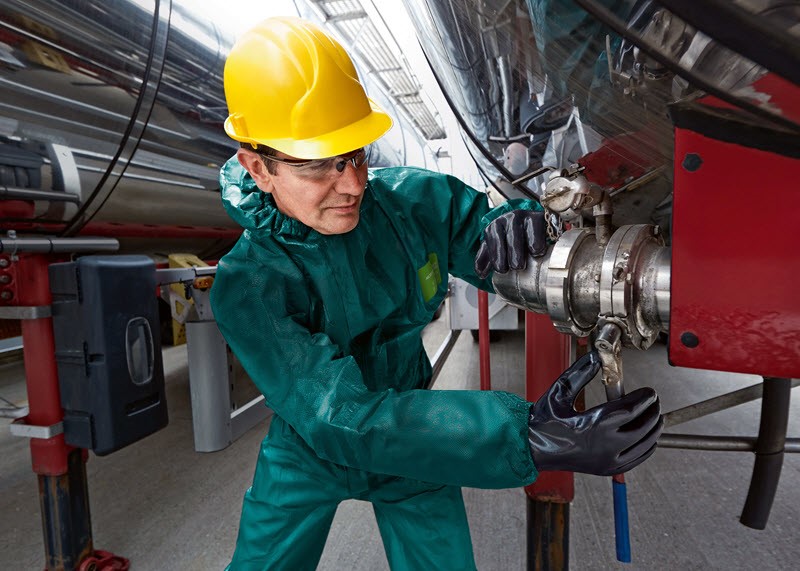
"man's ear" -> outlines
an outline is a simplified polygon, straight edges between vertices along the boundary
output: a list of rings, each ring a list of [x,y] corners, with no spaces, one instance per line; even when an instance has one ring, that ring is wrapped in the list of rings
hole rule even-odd
[[[269,172],[261,157],[255,152],[249,149],[243,148],[238,148],[236,157],[239,162],[251,176],[259,188],[264,192],[271,193],[274,188],[272,178],[273,175]]]

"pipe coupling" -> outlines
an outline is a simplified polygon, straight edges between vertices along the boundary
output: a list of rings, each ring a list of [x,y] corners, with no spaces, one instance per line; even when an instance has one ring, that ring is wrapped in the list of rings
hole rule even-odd
[[[549,314],[556,328],[561,332],[582,337],[587,336],[599,325],[613,323],[621,329],[623,344],[645,350],[654,342],[660,331],[668,331],[670,291],[670,254],[656,225],[625,225],[615,231],[605,245],[599,244],[593,228],[577,228],[566,231],[543,257],[529,258],[526,269],[493,276],[494,289],[507,303],[526,310]]]

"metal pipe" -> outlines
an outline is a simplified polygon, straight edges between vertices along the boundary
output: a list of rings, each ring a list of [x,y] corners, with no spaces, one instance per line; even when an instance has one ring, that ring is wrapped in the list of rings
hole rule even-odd
[[[503,134],[507,137],[511,136],[514,132],[513,122],[514,112],[514,105],[513,96],[515,92],[513,86],[511,66],[508,60],[507,56],[501,56],[496,59],[500,78],[503,118]]]
[[[612,232],[612,220],[613,208],[611,198],[609,192],[603,192],[601,202],[593,208],[593,212],[596,222],[596,233],[597,243],[602,246],[608,245]]]
[[[23,200],[45,201],[58,202],[69,202],[80,203],[80,197],[76,195],[62,192],[57,192],[18,188],[4,186],[0,188],[0,200],[4,199]]]
[[[622,343],[642,350],[648,348],[668,326],[670,290],[670,254],[657,227],[650,225],[629,225],[618,228],[605,246],[598,243],[591,228],[574,228],[566,231],[542,257],[528,259],[525,269],[493,274],[495,292],[510,304],[531,311],[548,314],[558,331],[582,337],[588,335],[601,323],[614,323],[622,330]]]
[[[532,571],[569,569],[569,537],[570,503],[562,503],[537,501],[528,496],[527,507],[527,570]]]
[[[68,468],[65,473],[55,476],[39,475],[39,493],[43,524],[43,536],[45,547],[45,571],[77,570],[83,561],[94,553],[90,516],[88,488],[84,451],[80,449],[72,449],[68,454]]]
[[[461,330],[451,330],[443,342],[438,349],[432,360],[432,375],[429,382],[425,388],[431,388],[436,380],[441,371],[461,332]]]
[[[224,240],[237,239],[241,234],[241,229],[217,227],[175,225],[147,224],[141,224],[90,222],[81,228],[80,236],[128,238],[151,238],[155,236],[163,238],[197,239],[206,238]]]
[[[716,436],[685,434],[662,434],[658,441],[658,447],[665,448],[712,451],[722,451],[751,452],[755,450],[756,442],[756,437],[742,437]],[[787,438],[785,442],[784,453],[800,453],[800,438]]]
[[[663,415],[665,428],[675,426],[720,411],[761,398],[764,384],[760,383],[685,407],[668,412]],[[792,389],[800,384],[800,379],[791,380]]]
[[[102,251],[107,253],[119,250],[119,243],[116,239],[108,238],[66,238],[32,237],[20,238],[10,237],[0,239],[0,252],[7,253],[72,253],[95,252]]]
[[[565,304],[569,303],[569,314],[579,330],[584,331],[591,330],[597,324],[600,305],[601,283],[596,280],[596,276],[600,275],[602,270],[603,248],[590,234],[571,257],[569,262],[570,266],[566,296],[560,298]]]
[[[672,448],[693,450],[716,451],[753,451],[755,446],[755,437],[737,437],[715,436],[680,434],[662,434],[658,441],[658,448]]]
[[[741,523],[748,527],[761,530],[765,528],[771,509],[781,474],[789,415],[791,380],[787,378],[768,378],[764,377],[760,427],[755,449],[756,456],[747,497],[740,519]]]
[[[523,175],[518,178],[511,180],[511,184],[515,186],[524,183],[533,178],[535,178],[550,171],[555,170],[553,167],[547,166],[544,166]],[[524,136],[527,138],[530,138],[529,134]]]

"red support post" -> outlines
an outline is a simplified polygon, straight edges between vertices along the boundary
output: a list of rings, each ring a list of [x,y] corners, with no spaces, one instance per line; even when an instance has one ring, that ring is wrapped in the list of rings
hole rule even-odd
[[[569,364],[569,337],[558,332],[547,315],[526,312],[526,334],[525,338],[526,348],[526,399],[533,402],[542,396]],[[574,496],[573,474],[569,472],[545,472],[540,474],[535,483],[526,487],[526,492],[530,497],[540,500],[558,502],[571,502]]]
[[[478,290],[478,307],[479,329],[479,351],[480,373],[480,390],[491,390],[490,348],[490,331],[488,309],[489,305],[488,300],[488,293],[482,290]]]
[[[86,469],[87,451],[68,445],[62,433],[48,438],[31,438],[30,445],[33,471],[38,475],[45,556],[46,571],[72,571],[93,552]],[[29,409],[29,414],[23,419],[27,425],[39,427],[53,427],[63,421],[55,350],[55,344],[51,316],[22,320],[23,353]],[[22,255],[7,260],[13,268],[14,279],[7,290],[11,293],[1,297],[3,304],[20,307],[38,308],[42,312],[51,305],[48,265],[61,260],[45,255]]]
[[[528,569],[568,570],[569,548],[569,504],[574,496],[574,478],[572,472],[540,472],[536,481],[525,488],[527,499],[527,535]],[[532,402],[540,398],[569,364],[570,339],[554,328],[549,316],[525,312],[526,399]]]
[[[36,426],[52,426],[62,421],[63,415],[61,406],[51,317],[22,320],[23,353],[29,409],[25,423]],[[48,267],[52,260],[42,255],[21,255],[17,263],[17,279],[14,305],[32,307],[51,306],[51,297],[49,287]],[[63,433],[48,439],[32,438],[30,444],[33,469],[37,474],[56,476],[67,473],[67,455],[73,448],[65,443]]]

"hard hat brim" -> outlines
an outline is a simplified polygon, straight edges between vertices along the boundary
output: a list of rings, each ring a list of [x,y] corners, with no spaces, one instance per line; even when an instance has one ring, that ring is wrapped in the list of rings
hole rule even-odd
[[[391,117],[380,108],[370,97],[369,100],[371,110],[369,114],[357,121],[335,131],[309,139],[302,140],[288,139],[256,139],[238,136],[233,125],[230,116],[225,122],[225,130],[228,135],[241,142],[265,145],[298,159],[319,159],[342,155],[375,142],[389,130],[393,124]]]

